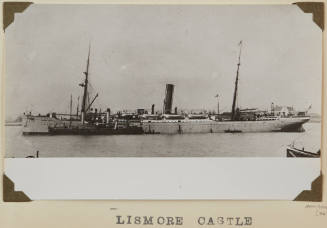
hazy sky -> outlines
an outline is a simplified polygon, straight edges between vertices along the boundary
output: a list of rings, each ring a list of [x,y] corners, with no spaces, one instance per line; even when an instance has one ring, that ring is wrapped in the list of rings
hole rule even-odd
[[[220,93],[220,105],[223,112],[231,109],[238,54],[238,41],[243,40],[240,74],[239,95],[239,107],[255,107],[268,109],[271,102],[281,105],[292,105],[296,108],[302,110],[312,104],[312,112],[320,113],[321,101],[321,91],[322,37],[320,28],[312,22],[312,15],[303,13],[296,5],[270,6],[146,6],[82,5],[47,5],[33,4],[23,14],[15,13],[15,21],[6,30],[6,115],[16,115],[31,109],[36,113],[46,113],[50,111],[68,112],[70,96],[73,93],[74,103],[83,90],[77,84],[83,81],[89,42],[91,43],[90,79],[95,90],[100,95],[94,105],[103,108],[122,109],[149,108],[153,102],[161,110],[166,82],[175,84],[174,105],[180,108],[197,108],[216,109],[215,94]]]

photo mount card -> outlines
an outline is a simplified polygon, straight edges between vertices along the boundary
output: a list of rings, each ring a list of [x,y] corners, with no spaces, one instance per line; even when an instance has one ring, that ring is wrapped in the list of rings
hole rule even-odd
[[[259,6],[157,5],[43,5],[26,3],[18,7],[16,3],[11,7],[23,13],[16,15],[11,25],[5,23],[6,99],[6,119],[5,182],[10,201],[14,201],[16,192],[25,200],[62,199],[258,199],[321,201],[320,165],[321,114],[322,36],[323,25],[320,14],[309,10],[318,8],[303,4]],[[82,81],[80,89],[76,88],[76,79]],[[6,3],[5,14],[10,10],[10,3]],[[228,19],[231,15],[237,15],[235,22]],[[72,91],[82,95],[73,98]],[[272,22],[277,17],[283,24]],[[93,81],[100,91],[94,90]]]

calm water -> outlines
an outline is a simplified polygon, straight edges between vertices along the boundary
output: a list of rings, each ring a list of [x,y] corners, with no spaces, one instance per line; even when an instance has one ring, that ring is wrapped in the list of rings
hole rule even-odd
[[[308,123],[303,126],[307,131],[300,133],[283,133],[279,132],[269,133],[222,133],[171,135],[128,135],[106,136],[22,136],[21,127],[11,126],[6,126],[6,157],[25,157],[29,155],[34,155],[38,149],[41,157],[197,157],[201,156],[210,157],[286,157],[286,152],[285,147],[295,141],[295,145],[301,148],[315,152],[320,148],[320,133],[321,127],[320,123]]]

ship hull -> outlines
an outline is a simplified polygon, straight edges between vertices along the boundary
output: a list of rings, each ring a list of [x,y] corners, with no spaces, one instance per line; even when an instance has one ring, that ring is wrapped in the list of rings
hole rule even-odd
[[[143,121],[142,126],[145,133],[160,134],[175,134],[198,133],[232,133],[255,132],[298,132],[303,131],[302,125],[310,119],[308,118],[282,118],[277,120],[257,121],[225,121],[203,120],[188,120],[172,121],[168,120],[150,121]]]
[[[146,120],[141,122],[143,133],[148,134],[177,134],[200,133],[234,133],[257,132],[298,132],[303,131],[302,125],[310,119],[306,117],[302,117],[300,118],[281,118],[276,120],[258,121],[228,121],[200,120],[152,120],[150,121]],[[48,117],[37,117],[27,118],[23,121],[23,129],[22,131],[24,135],[33,135],[50,134],[49,128],[60,127],[64,128],[68,126],[73,127],[78,127],[81,125],[80,121],[74,121],[64,120]],[[73,130],[70,134],[77,134]]]

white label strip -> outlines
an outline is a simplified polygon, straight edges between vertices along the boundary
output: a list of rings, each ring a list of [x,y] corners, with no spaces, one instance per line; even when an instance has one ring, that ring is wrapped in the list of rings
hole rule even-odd
[[[5,173],[15,184],[16,191],[21,190],[33,200],[62,199],[240,199],[257,200],[261,199],[282,200],[293,200],[301,191],[310,189],[311,183],[320,173],[320,159],[304,158],[181,158],[42,158],[32,159],[17,158],[13,159],[5,159]]]

